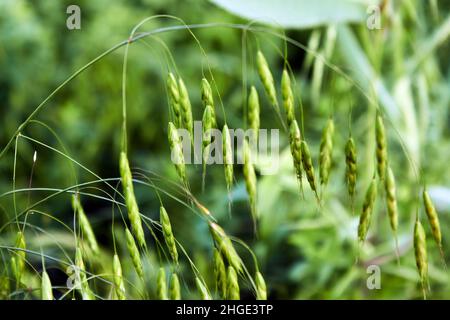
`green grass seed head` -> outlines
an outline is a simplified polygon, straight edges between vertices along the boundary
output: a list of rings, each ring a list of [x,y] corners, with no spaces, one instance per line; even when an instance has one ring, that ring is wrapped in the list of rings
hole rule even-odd
[[[19,249],[15,251],[11,259],[11,267],[15,278],[17,283],[20,283],[24,270],[25,270],[26,254],[25,249],[26,251],[26,245],[25,236],[23,232],[22,231],[18,231],[16,236],[15,247]]]
[[[238,277],[235,269],[231,266],[228,267],[227,278],[227,300],[240,300],[240,290],[238,281]]]
[[[385,129],[381,115],[378,114],[376,118],[375,128],[376,130],[376,150],[377,168],[378,174],[381,180],[384,180],[386,170],[387,158],[387,146]]]
[[[42,272],[41,283],[41,299],[44,300],[51,300],[55,299],[53,297],[52,285],[49,277],[46,271],[45,270]]]
[[[125,289],[122,271],[121,263],[117,254],[115,254],[113,258],[113,281],[115,293],[118,300],[125,300],[126,298],[125,293]]]
[[[212,139],[211,129],[213,128],[213,113],[211,105],[206,105],[204,111],[202,119],[202,149],[203,163],[206,164],[209,154],[209,150]]]
[[[265,281],[261,273],[258,271],[256,274],[255,278],[256,290],[256,299],[259,300],[267,300],[267,290]]]
[[[170,281],[169,296],[171,300],[181,300],[181,292],[179,279],[176,273],[172,273]]]
[[[396,188],[395,177],[393,171],[388,164],[386,173],[385,180],[386,204],[391,228],[395,236],[398,228],[398,208],[397,201]]]
[[[233,183],[233,153],[230,134],[229,131],[228,126],[225,124],[222,131],[223,142],[222,150],[223,148],[223,157],[225,176],[226,183],[228,191],[230,191]]]
[[[308,145],[305,140],[301,140],[301,149],[302,163],[304,171],[305,171],[308,182],[312,190],[317,194],[314,169],[312,162],[312,158],[309,149]]]
[[[274,106],[278,106],[278,103],[276,95],[276,91],[273,77],[266,60],[262,52],[258,50],[257,55],[257,65],[258,73],[264,88],[267,96],[270,102]]]
[[[79,199],[78,195],[72,195],[72,203],[73,209],[77,215],[79,224],[82,232],[86,239],[89,247],[92,252],[97,255],[99,252],[99,247],[94,233],[91,225],[86,215]]]
[[[298,124],[294,118],[290,126],[290,133],[289,137],[291,154],[293,159],[293,163],[297,179],[301,187],[302,181],[302,161],[301,140],[301,136]]]
[[[77,288],[79,290],[83,300],[95,300],[95,297],[89,286],[85,269],[85,267],[80,247],[77,247],[75,253],[75,264],[78,270],[79,277],[78,279],[80,282]]]
[[[256,89],[253,85],[250,90],[249,96],[248,99],[248,116],[249,126],[252,130],[254,141],[256,142],[258,141],[260,125],[260,107],[258,94]]]
[[[221,253],[227,260],[230,265],[232,265],[237,272],[242,272],[242,261],[235,249],[233,245],[231,240],[222,228],[217,224],[213,222],[210,222],[210,231],[218,249]]]
[[[205,285],[199,277],[196,277],[195,280],[196,284],[201,300],[212,300],[212,298],[208,291],[208,290]]]
[[[167,80],[167,87],[169,96],[169,100],[170,106],[174,116],[174,122],[177,128],[181,127],[182,121],[181,115],[180,100],[180,95],[177,81],[173,73],[169,73]]]
[[[247,140],[244,140],[243,146],[244,160],[243,171],[246,188],[248,194],[250,205],[252,216],[255,221],[258,217],[257,206],[257,180],[255,170],[252,162],[251,155],[251,151]]]
[[[425,295],[428,275],[428,264],[426,242],[426,237],[424,229],[422,225],[418,219],[417,219],[415,223],[414,234],[414,247],[416,263],[421,282],[424,293]]]
[[[187,185],[186,169],[182,145],[182,143],[175,126],[172,122],[169,122],[168,127],[168,136],[169,144],[171,151],[172,162],[174,163],[177,173],[180,178],[185,185]]]
[[[160,300],[168,300],[167,286],[167,282],[165,270],[163,267],[161,267],[158,272],[157,279],[157,298]]]
[[[365,241],[367,234],[372,218],[372,214],[377,194],[377,186],[375,176],[371,182],[366,192],[363,204],[362,213],[361,212],[358,228],[358,239],[361,244]]]
[[[131,258],[134,267],[138,275],[142,280],[144,276],[143,270],[142,263],[139,251],[134,239],[129,229],[127,227],[125,230],[127,248]]]
[[[282,75],[281,86],[281,90],[284,110],[285,110],[288,126],[290,127],[293,120],[295,120],[294,103],[294,96],[292,90],[290,78],[288,71],[284,68]]]
[[[322,138],[320,147],[319,164],[319,169],[320,181],[322,185],[326,185],[328,182],[330,172],[332,163],[333,138],[334,134],[334,121],[330,118],[327,123],[326,127],[324,129],[322,134]]]
[[[192,141],[194,141],[193,138],[194,138],[193,133],[193,120],[192,109],[190,100],[187,89],[182,79],[180,77],[178,83],[178,84],[180,96],[180,104],[181,116],[183,127],[189,131],[191,138]]]
[[[213,128],[217,127],[216,121],[215,108],[215,107],[212,90],[210,85],[207,79],[203,78],[201,82],[201,96],[204,108],[208,106],[210,106],[211,107],[212,125]]]
[[[356,189],[357,167],[357,159],[356,146],[353,138],[350,135],[347,142],[345,147],[346,167],[346,177],[348,194],[353,201],[353,197],[354,199]]]
[[[163,206],[161,206],[160,209],[160,221],[162,228],[163,235],[170,254],[175,264],[178,264],[178,253],[176,245],[175,237],[174,237],[170,220],[168,215],[167,212]]]
[[[214,271],[215,279],[217,290],[219,294],[222,299],[226,299],[226,289],[227,285],[226,270],[224,262],[221,253],[215,248],[214,247],[213,255],[213,259]]]
[[[442,251],[442,236],[440,226],[439,218],[437,212],[433,203],[427,191],[425,189],[423,192],[423,200],[426,214],[431,227],[432,235],[436,243],[441,251]]]

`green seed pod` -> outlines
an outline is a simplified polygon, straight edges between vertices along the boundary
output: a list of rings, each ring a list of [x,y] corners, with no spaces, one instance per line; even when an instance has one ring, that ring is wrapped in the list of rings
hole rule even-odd
[[[243,171],[246,188],[249,198],[250,206],[253,219],[256,220],[258,216],[257,207],[256,208],[257,202],[257,180],[254,167],[252,162],[251,155],[251,151],[247,141],[245,139],[243,144],[244,160]]]
[[[216,123],[215,106],[213,98],[213,95],[211,87],[207,79],[203,78],[201,82],[201,96],[203,104],[204,107],[211,106],[212,115],[212,127],[217,127]]]
[[[260,107],[258,94],[255,87],[253,85],[250,90],[249,96],[248,99],[248,116],[249,126],[252,131],[254,141],[256,142],[258,141],[260,125]]]
[[[385,180],[386,204],[391,228],[395,236],[396,236],[398,225],[398,210],[397,203],[396,188],[395,177],[392,170],[390,166],[388,166],[386,175]]]
[[[197,277],[196,276],[195,282],[196,280],[196,285],[200,295],[201,300],[212,300],[212,298],[203,282]]]
[[[53,300],[54,298],[53,299],[52,285],[49,277],[46,271],[45,270],[42,272],[41,285],[41,299],[44,300]]]
[[[210,222],[210,231],[218,249],[221,253],[227,260],[230,265],[232,265],[237,272],[242,272],[242,261],[235,249],[230,239],[222,228],[214,222]]]
[[[214,271],[215,277],[217,290],[219,294],[222,299],[226,299],[226,289],[227,285],[226,270],[224,262],[221,253],[215,248],[214,247],[213,256]]]
[[[306,174],[307,179],[309,184],[311,188],[314,192],[317,198],[318,198],[315,181],[314,166],[313,168],[312,160],[308,145],[307,144],[305,140],[301,140],[301,152],[303,168]]]
[[[182,143],[175,126],[172,122],[169,122],[168,127],[168,132],[169,144],[171,151],[171,159],[175,166],[178,175],[184,184],[187,185],[187,181],[185,163],[183,152]]]
[[[167,287],[166,275],[165,270],[163,267],[161,267],[158,272],[157,279],[157,296],[159,300],[168,300]]]
[[[79,278],[80,283],[77,287],[81,295],[83,300],[95,300],[95,297],[91,290],[90,290],[88,282],[86,273],[81,251],[79,247],[76,248],[75,257],[75,264],[78,270]]]
[[[286,115],[288,126],[290,127],[293,120],[295,120],[294,103],[294,96],[292,90],[289,74],[286,69],[284,69],[282,75],[281,85],[281,89],[283,104]]]
[[[127,156],[124,152],[121,152],[120,159],[120,170],[122,182],[123,190],[129,218],[132,228],[133,233],[141,247],[146,247],[145,238],[138,206],[135,196],[133,187],[132,176]]]
[[[261,273],[258,271],[256,274],[255,280],[256,288],[256,299],[259,300],[267,300],[267,293],[266,284],[264,279]]]
[[[427,213],[428,220],[430,224],[433,237],[435,241],[442,253],[442,238],[440,226],[439,219],[437,212],[431,199],[427,191],[425,189],[423,192],[423,199],[426,215]]]
[[[425,295],[428,275],[428,262],[427,258],[426,237],[425,232],[422,225],[419,220],[416,220],[414,231],[414,244],[416,264],[417,266],[421,282],[424,293]]]
[[[138,275],[142,280],[144,276],[143,270],[142,263],[139,251],[134,239],[131,233],[127,227],[125,231],[127,246],[128,251],[130,255],[133,265]]]
[[[99,252],[99,249],[97,241],[91,225],[86,215],[79,199],[78,195],[72,195],[72,205],[73,209],[78,216],[78,222],[80,226],[81,230],[87,241],[90,250],[97,256]]]
[[[333,119],[329,119],[326,126],[323,131],[321,144],[320,147],[319,164],[319,168],[320,180],[322,185],[326,185],[328,182],[332,161],[333,140],[334,130],[334,123]]]
[[[376,148],[377,168],[378,174],[381,180],[384,180],[385,170],[386,172],[387,154],[387,146],[385,130],[382,118],[380,115],[377,115],[376,120]]]
[[[113,258],[113,280],[114,288],[116,295],[119,300],[124,300],[126,299],[125,292],[124,280],[123,279],[121,263],[117,254],[115,254]]]
[[[231,139],[229,131],[228,126],[225,124],[223,128],[222,135],[223,139],[222,144],[223,142],[223,158],[225,174],[225,178],[228,191],[230,192],[233,182],[233,152],[231,143]]]
[[[228,267],[227,280],[227,299],[230,300],[240,300],[240,290],[238,282],[238,277],[235,269],[231,266]]]
[[[172,273],[170,281],[170,285],[169,294],[171,300],[181,300],[181,296],[180,283],[178,277],[176,273]]]
[[[169,100],[170,106],[174,116],[174,121],[177,128],[181,126],[182,121],[181,114],[180,101],[180,97],[178,85],[177,81],[175,77],[172,73],[169,73],[167,80],[167,87],[169,96]]]
[[[204,165],[203,169],[205,170],[205,166],[208,160],[209,154],[209,150],[212,139],[211,129],[213,128],[213,117],[212,119],[213,110],[211,106],[210,105],[206,105],[203,115],[202,120],[202,130],[203,128],[202,137],[202,153],[203,165]]]
[[[178,252],[177,250],[175,238],[173,234],[171,225],[169,217],[167,213],[167,212],[163,206],[161,206],[160,209],[160,221],[165,241],[168,248],[170,254],[175,264],[178,264]]]
[[[347,187],[348,193],[352,201],[355,195],[356,186],[357,168],[357,164],[356,147],[353,139],[350,135],[347,142],[345,147],[346,165],[346,173]]]
[[[293,163],[297,179],[299,183],[301,191],[302,191],[302,163],[301,140],[301,136],[297,121],[294,119],[290,126],[290,134],[289,138],[290,142],[290,149],[293,160]]]
[[[11,265],[13,273],[18,284],[21,282],[21,278],[25,269],[26,255],[26,245],[24,233],[20,231],[18,231],[16,237],[15,247],[21,250],[15,250],[14,256],[12,256],[11,261]]]
[[[276,91],[273,77],[266,60],[262,52],[258,50],[257,55],[257,65],[258,73],[264,88],[267,96],[271,104],[278,109],[278,103],[276,95]]]
[[[363,205],[362,214],[361,213],[358,229],[358,239],[360,243],[364,242],[371,222],[371,218],[377,193],[376,180],[377,179],[373,178],[366,193]]]
[[[191,141],[194,141],[193,130],[193,122],[192,109],[187,89],[182,79],[180,78],[179,77],[178,85],[180,96],[180,103],[181,117],[183,125],[183,127],[189,131],[191,139]]]

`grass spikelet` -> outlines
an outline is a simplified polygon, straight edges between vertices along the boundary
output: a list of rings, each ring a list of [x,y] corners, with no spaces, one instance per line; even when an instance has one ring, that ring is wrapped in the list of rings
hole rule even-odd
[[[233,245],[231,240],[222,228],[214,222],[210,222],[210,231],[216,243],[217,247],[220,252],[227,260],[230,265],[232,265],[237,272],[242,272],[242,261],[235,249]]]
[[[307,179],[309,184],[311,188],[314,192],[317,200],[320,203],[316,187],[314,169],[311,156],[308,145],[305,140],[302,140],[300,146],[301,144],[301,155],[303,168],[306,174]]]
[[[319,164],[319,168],[320,182],[324,187],[328,183],[329,177],[332,161],[333,139],[334,131],[334,121],[330,118],[328,121],[326,126],[323,131],[322,135],[322,139],[320,147]]]
[[[294,103],[294,96],[292,90],[289,74],[286,69],[284,69],[282,75],[281,85],[281,89],[283,105],[286,115],[288,126],[290,127],[293,120],[295,120]]]
[[[226,289],[227,285],[226,270],[224,262],[221,254],[215,247],[213,253],[213,258],[214,272],[217,290],[219,294],[222,299],[226,299]]]
[[[181,300],[181,292],[179,279],[176,273],[172,273],[170,281],[169,296],[171,300]]]
[[[358,228],[358,239],[361,245],[364,242],[371,222],[371,218],[377,193],[376,180],[374,176],[366,192],[365,197],[363,204],[362,213],[361,212]]]
[[[255,280],[256,286],[256,299],[259,300],[267,300],[267,290],[265,281],[261,273],[258,271],[256,274]]]
[[[434,205],[427,191],[425,189],[423,192],[423,199],[425,210],[431,229],[434,240],[438,246],[439,250],[440,250],[441,256],[443,259],[442,237],[438,215]]]
[[[253,136],[255,143],[258,141],[260,125],[260,110],[259,97],[256,89],[253,85],[250,90],[249,96],[248,99],[248,116],[249,126],[252,131]]]
[[[353,209],[353,201],[355,194],[356,187],[357,169],[357,161],[356,146],[353,138],[350,135],[345,147],[346,167],[346,172],[347,190],[350,197],[351,203]]]
[[[375,126],[376,132],[376,150],[377,168],[378,174],[381,180],[384,180],[385,176],[387,159],[387,146],[385,130],[382,117],[378,114],[376,118],[376,122]]]
[[[170,254],[175,264],[178,264],[178,253],[176,245],[175,238],[173,234],[171,225],[169,217],[167,213],[167,212],[163,206],[161,206],[160,209],[160,221],[165,241],[168,248]]]
[[[169,73],[167,80],[167,87],[169,96],[169,100],[170,106],[174,116],[174,122],[177,128],[181,127],[182,122],[180,106],[180,97],[178,85],[177,81],[173,73]]]
[[[189,97],[187,89],[182,79],[180,77],[178,82],[179,94],[179,100],[180,104],[181,116],[183,127],[189,131],[191,139],[191,141],[194,141],[193,130],[193,120],[191,103]]]
[[[44,300],[51,300],[55,299],[53,297],[52,285],[49,277],[46,271],[45,270],[42,272],[41,283],[41,299]]]
[[[227,278],[227,300],[240,300],[240,290],[238,282],[238,277],[235,269],[231,266],[228,267]]]
[[[157,279],[157,298],[160,300],[168,300],[167,287],[167,283],[165,269],[162,267],[161,267],[158,272]]]
[[[253,221],[255,222],[258,217],[257,206],[257,180],[254,167],[252,162],[251,155],[251,151],[247,140],[244,140],[243,146],[244,160],[243,171],[246,188],[248,194]]]
[[[213,109],[211,105],[206,105],[204,111],[202,121],[202,162],[203,166],[202,167],[202,191],[204,188],[206,172],[206,165],[208,161],[209,155],[210,147],[212,140],[211,130],[213,127]]]
[[[416,219],[414,231],[414,246],[416,263],[421,282],[423,292],[424,300],[426,297],[426,292],[428,277],[428,267],[427,254],[426,241],[426,237],[424,229],[422,225],[418,219]]]
[[[145,237],[142,225],[142,223],[137,202],[135,197],[132,180],[132,176],[127,156],[125,152],[121,152],[120,159],[120,171],[122,182],[123,190],[129,218],[131,225],[133,233],[141,247],[145,247]]]
[[[75,254],[75,264],[78,270],[80,284],[77,287],[78,291],[79,290],[83,300],[95,300],[95,297],[91,290],[90,290],[85,269],[84,261],[83,260],[81,251],[79,247],[77,247]]]
[[[233,152],[231,143],[231,139],[229,131],[228,126],[225,124],[223,128],[222,135],[223,139],[222,144],[223,142],[223,159],[224,165],[225,177],[227,188],[230,197],[230,193],[233,182]]]
[[[184,185],[187,185],[186,169],[182,146],[182,143],[178,134],[177,130],[175,126],[172,122],[169,122],[168,127],[168,136],[169,144],[171,151],[171,159],[175,166],[177,173]]]
[[[300,192],[303,193],[302,182],[302,163],[301,140],[301,136],[298,124],[294,118],[290,126],[290,134],[289,138],[290,140],[290,149],[293,160],[293,163],[296,175],[300,188]]]
[[[142,280],[144,276],[143,270],[142,263],[139,251],[134,239],[129,229],[127,228],[126,227],[125,231],[127,247],[129,253],[134,267],[138,275]]]
[[[200,295],[201,300],[212,300],[212,298],[203,282],[198,278],[200,277],[196,277],[195,282],[196,280],[196,285]]]
[[[212,107],[211,108],[212,126],[213,128],[217,127],[216,121],[215,108],[215,107],[212,90],[210,85],[207,79],[204,77],[201,81],[201,96],[204,108],[208,106]]]
[[[397,203],[396,188],[395,177],[393,172],[390,166],[388,166],[387,169],[385,180],[386,204],[387,211],[389,218],[391,228],[393,232],[397,247],[398,247],[397,242],[398,215],[398,208]]]
[[[86,215],[79,199],[78,195],[72,195],[72,205],[73,209],[78,216],[78,222],[80,226],[81,230],[87,241],[89,248],[93,253],[97,255],[99,253],[99,249],[97,241],[91,225]]]
[[[24,234],[22,231],[18,231],[16,236],[15,247],[22,250],[16,250],[14,255],[12,256],[11,260],[11,264],[12,270],[16,280],[17,284],[20,284],[21,278],[25,268],[26,254],[27,253],[23,250],[26,250],[26,243]]]
[[[124,280],[123,279],[121,263],[117,254],[115,254],[113,258],[113,281],[115,293],[117,297],[118,300],[124,300],[126,299],[125,292]]]
[[[271,104],[278,110],[278,103],[276,95],[276,90],[273,77],[267,62],[262,52],[258,50],[257,55],[257,67],[258,73],[264,88],[267,96]]]

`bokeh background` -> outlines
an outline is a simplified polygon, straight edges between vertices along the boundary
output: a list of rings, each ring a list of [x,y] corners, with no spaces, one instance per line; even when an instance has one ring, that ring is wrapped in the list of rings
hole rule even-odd
[[[425,214],[416,199],[422,185],[427,184],[440,214],[446,260],[450,256],[448,230],[450,223],[450,125],[449,5],[447,1],[384,1],[381,30],[368,30],[365,19],[345,25],[329,25],[333,18],[320,16],[320,10],[314,11],[318,25],[281,29],[280,21],[268,29],[286,35],[324,55],[327,62],[345,72],[347,79],[300,48],[267,33],[249,33],[245,39],[241,30],[219,27],[192,30],[206,53],[206,58],[191,34],[185,30],[163,33],[132,44],[128,56],[127,90],[129,158],[134,169],[154,177],[159,186],[171,193],[169,181],[177,180],[167,139],[168,105],[165,82],[169,70],[183,77],[189,91],[195,120],[201,119],[200,81],[211,67],[230,127],[245,127],[244,113],[245,87],[254,84],[260,93],[262,128],[280,128],[256,73],[255,58],[258,47],[264,52],[278,85],[284,64],[285,48],[304,108],[305,135],[317,166],[321,132],[329,116],[335,119],[336,129],[331,178],[320,211],[305,181],[305,198],[299,196],[286,135],[281,133],[280,171],[275,175],[258,177],[258,206],[261,216],[256,237],[253,230],[241,168],[237,165],[231,218],[227,210],[227,195],[222,165],[207,167],[206,191],[201,191],[201,166],[188,166],[191,193],[211,211],[228,233],[245,241],[255,252],[269,289],[269,297],[276,299],[421,299],[421,291],[414,260],[412,233],[415,214],[419,209],[425,225]],[[143,0],[127,1],[51,1],[1,0],[0,8],[0,147],[4,146],[20,124],[50,92],[80,67],[127,37],[134,26],[147,16],[172,14],[187,23],[248,23],[245,12],[237,16],[208,1]],[[103,178],[117,177],[121,129],[121,86],[123,46],[88,69],[57,93],[22,134],[61,151]],[[384,194],[380,192],[368,240],[356,264],[356,228],[363,195],[374,170],[374,144],[373,123],[376,107],[364,94],[373,97],[385,112],[390,161],[397,178],[400,215],[399,239],[400,263],[396,261],[394,243],[385,210]],[[95,179],[92,175],[43,145],[26,139],[18,139],[16,163],[16,189],[32,187],[61,189]],[[171,217],[175,235],[185,248],[204,277],[211,281],[211,242],[206,222],[166,195],[162,199]],[[73,248],[73,236],[59,224],[39,214],[29,215],[28,222],[48,232],[29,231],[28,246],[47,255],[65,259],[55,240],[70,253]],[[15,231],[10,222],[14,217],[13,189],[14,151],[13,147],[0,160],[0,244],[12,245]],[[109,201],[83,196],[82,201],[106,257],[112,254],[112,207]],[[353,214],[346,194],[344,145],[349,132],[349,113],[352,108],[351,127],[357,143],[359,164],[357,196]],[[450,277],[442,262],[427,225],[431,289],[430,298],[450,299]],[[47,213],[72,226],[73,213],[68,193],[41,202],[35,209]],[[141,211],[150,218],[158,220],[160,203],[153,189],[146,186],[135,186]],[[19,212],[49,195],[49,190],[16,193],[16,205]],[[75,2],[81,9],[81,30],[68,30],[66,8]],[[368,290],[366,267],[373,264],[381,267],[381,290]],[[63,286],[67,277],[59,263],[46,261],[54,286]],[[29,256],[30,267],[27,286],[32,289],[41,268],[41,256]],[[188,266],[183,265],[183,297],[197,298]],[[181,24],[175,18],[159,18],[143,26],[142,31]],[[2,249],[1,277],[7,276],[8,250]],[[239,251],[252,270],[252,257],[240,246]],[[109,190],[99,183],[91,192],[99,195]],[[272,1],[274,12],[283,11],[283,1]],[[371,87],[380,83],[385,90],[374,92]],[[216,108],[219,124],[223,124],[223,114]],[[33,298],[31,291],[14,297]],[[115,236],[124,239],[119,225]],[[155,273],[156,267],[146,266],[148,273]],[[124,268],[132,270],[131,262],[126,260]],[[176,71],[170,62],[170,54],[176,63]],[[33,155],[36,150],[37,160],[33,169]],[[155,285],[150,281],[144,285],[150,288]],[[338,0],[334,12],[340,13]],[[119,242],[119,252],[126,250]]]

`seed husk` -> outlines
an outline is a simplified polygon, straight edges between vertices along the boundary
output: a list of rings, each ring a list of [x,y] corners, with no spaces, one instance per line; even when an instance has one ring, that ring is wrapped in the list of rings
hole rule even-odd
[[[224,262],[221,253],[215,248],[214,247],[213,255],[214,273],[215,275],[216,287],[219,294],[222,299],[226,299],[226,289],[227,285],[226,270]]]
[[[428,263],[427,256],[426,239],[426,235],[423,227],[418,218],[415,223],[414,234],[414,246],[416,263],[421,282],[424,298],[426,297],[426,293],[428,274]]]
[[[267,300],[267,290],[265,281],[261,273],[259,272],[260,271],[256,272],[255,280],[256,288],[256,299],[259,300]]]
[[[217,224],[213,222],[209,222],[210,227],[210,231],[215,242],[217,248],[220,252],[227,260],[230,265],[232,265],[237,272],[242,272],[242,261],[235,249],[233,245],[231,240],[222,228]]]
[[[252,128],[252,139],[253,137],[255,143],[258,141],[260,125],[260,107],[258,94],[256,89],[253,85],[250,90],[249,96],[248,99],[248,116],[249,126],[251,130]]]
[[[302,182],[302,161],[301,140],[301,136],[298,124],[294,118],[290,126],[290,137],[289,135],[290,143],[290,149],[293,160],[293,163],[296,175],[300,188],[300,192],[303,193]]]
[[[231,266],[228,267],[227,278],[227,299],[230,300],[239,300],[240,298],[240,290],[238,282],[238,277],[235,269]]]
[[[211,105],[206,105],[204,111],[202,121],[203,122],[202,127],[203,130],[202,135],[202,164],[203,162],[202,171],[202,191],[204,188],[206,172],[206,165],[208,161],[209,157],[210,146],[212,141],[212,137],[211,130],[213,126],[213,109]]]
[[[211,107],[212,127],[214,128],[218,127],[217,126],[216,122],[215,107],[212,90],[210,85],[207,79],[203,78],[201,82],[201,96],[204,108],[205,107],[209,106]]]
[[[287,122],[289,127],[290,127],[293,120],[295,120],[294,103],[294,96],[292,90],[290,78],[288,71],[284,68],[282,75],[281,85],[281,89],[283,104],[286,115]]]
[[[142,280],[144,276],[143,270],[142,263],[139,251],[134,239],[129,229],[127,228],[126,227],[125,231],[127,246],[128,251],[130,255],[133,265],[138,275]]]
[[[79,199],[78,195],[72,195],[72,205],[73,209],[78,216],[78,222],[80,226],[81,230],[87,241],[90,250],[97,256],[99,252],[99,247],[94,233],[91,225],[86,215]]]
[[[244,140],[243,146],[244,158],[243,172],[246,188],[249,198],[250,205],[252,217],[255,222],[258,217],[257,206],[257,180],[255,170],[252,162],[251,155],[251,151],[247,140]]]
[[[125,152],[121,152],[120,159],[120,171],[122,182],[123,190],[129,218],[131,225],[133,233],[141,247],[145,247],[145,237],[142,225],[139,208],[136,200],[134,191],[133,187],[132,176],[127,156]]]
[[[170,285],[169,294],[171,300],[181,300],[181,295],[180,284],[179,279],[176,273],[172,273],[170,281]]]
[[[182,143],[175,126],[172,122],[169,122],[168,127],[168,136],[169,144],[171,151],[171,159],[175,166],[178,175],[184,185],[187,185],[187,181],[185,163],[182,145]]]
[[[160,209],[160,221],[165,241],[170,254],[175,264],[178,264],[178,252],[177,250],[175,238],[173,234],[172,228],[169,217],[167,213],[167,212],[163,206],[161,206]]]
[[[195,282],[196,280],[196,285],[200,295],[201,300],[212,300],[212,298],[203,282],[201,281],[199,277],[196,277]]]
[[[26,243],[24,234],[22,231],[18,231],[16,236],[15,247],[21,250],[16,250],[14,256],[12,256],[11,261],[11,267],[17,283],[19,284],[21,280],[21,278],[25,269],[26,254],[25,249],[26,251]]]
[[[347,190],[351,200],[353,207],[353,201],[355,194],[356,187],[357,169],[357,161],[356,146],[353,138],[350,135],[345,147],[346,165],[346,172]]]
[[[376,198],[377,193],[376,180],[374,176],[366,192],[362,210],[360,217],[358,229],[358,239],[360,243],[364,243],[371,222],[371,218]]]
[[[423,200],[425,209],[431,229],[434,240],[438,246],[442,256],[443,251],[442,250],[442,237],[438,215],[434,205],[427,191],[425,189],[423,192]]]
[[[320,144],[319,166],[319,170],[320,180],[322,185],[326,185],[328,183],[329,177],[332,161],[333,139],[334,133],[334,121],[330,118],[328,121],[326,126],[323,131],[321,145]]]
[[[230,193],[233,182],[233,152],[231,143],[231,139],[229,131],[228,126],[225,124],[222,131],[223,154],[224,169],[225,173],[225,177],[228,193],[229,191]]]
[[[113,258],[113,279],[114,289],[118,300],[124,300],[126,299],[125,292],[124,280],[123,279],[121,263],[117,254],[115,254]]]
[[[158,272],[157,279],[157,296],[159,300],[168,300],[167,287],[167,283],[165,269],[162,267],[161,267]]]
[[[42,272],[41,285],[41,299],[44,300],[53,300],[53,296],[52,285],[49,277],[46,271],[45,270]]]
[[[396,239],[397,230],[398,226],[398,208],[397,203],[396,188],[395,177],[393,171],[388,164],[385,180],[386,203],[387,211],[389,217],[390,225]]]
[[[315,181],[314,166],[313,168],[312,160],[308,145],[305,140],[302,140],[300,146],[301,144],[301,151],[303,170],[305,171],[308,182],[311,188],[314,192],[318,201],[319,201]]]
[[[180,97],[178,85],[177,81],[173,73],[169,73],[167,80],[167,87],[169,96],[169,100],[170,106],[174,116],[174,122],[177,128],[181,127],[182,122],[180,104]]]
[[[178,85],[179,91],[181,116],[183,127],[189,131],[191,139],[191,141],[194,141],[193,130],[193,120],[191,103],[189,97],[187,89],[182,79],[180,78],[179,77]]]
[[[378,114],[376,118],[376,150],[377,168],[378,174],[381,180],[384,180],[386,170],[387,156],[387,146],[385,130],[382,117]]]
[[[95,297],[90,288],[87,279],[84,262],[82,256],[81,250],[78,246],[76,249],[75,256],[75,264],[78,270],[80,284],[77,287],[78,291],[79,290],[83,300],[95,300]]]

